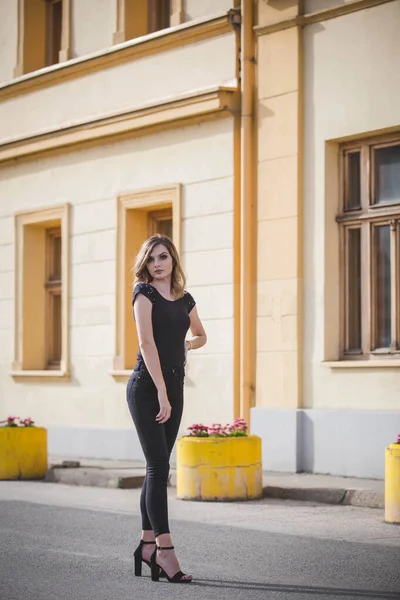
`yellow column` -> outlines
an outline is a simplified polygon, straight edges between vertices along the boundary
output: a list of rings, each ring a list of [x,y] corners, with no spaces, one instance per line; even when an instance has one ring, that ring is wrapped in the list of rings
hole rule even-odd
[[[395,523],[400,524],[400,443],[396,444],[392,444],[386,448],[385,465],[385,521],[389,523]]]
[[[287,1],[283,13],[265,2],[258,2],[258,25],[263,28],[257,32],[257,87],[258,179],[257,318],[257,380],[256,397],[257,405],[278,408],[297,408],[301,406],[301,300],[302,270],[301,237],[302,224],[301,163],[302,126],[301,117],[301,30],[296,26],[288,28],[280,27],[277,22],[298,15],[300,3]]]

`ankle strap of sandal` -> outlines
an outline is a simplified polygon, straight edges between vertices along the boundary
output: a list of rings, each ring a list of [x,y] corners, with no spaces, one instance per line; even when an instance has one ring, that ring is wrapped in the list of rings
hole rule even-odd
[[[156,542],[154,541],[147,541],[141,540],[141,544],[156,544]]]
[[[174,546],[167,547],[163,547],[157,546],[157,550],[170,550],[174,549]]]

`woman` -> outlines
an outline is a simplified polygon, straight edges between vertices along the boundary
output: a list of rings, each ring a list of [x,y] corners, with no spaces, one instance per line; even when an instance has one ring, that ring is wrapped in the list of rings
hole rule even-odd
[[[146,475],[141,494],[140,504],[142,519],[142,539],[135,553],[135,575],[141,575],[142,561],[151,566],[152,580],[157,581],[161,575],[174,583],[189,583],[193,578],[181,572],[173,547],[168,522],[167,489],[170,455],[178,433],[183,407],[184,368],[187,352],[200,348],[206,343],[206,334],[199,318],[193,297],[185,289],[185,278],[176,248],[169,238],[156,234],[144,242],[137,256],[134,268],[135,284],[132,301],[139,342],[139,351],[136,365],[127,386],[127,398],[129,407],[146,460]],[[189,340],[185,340],[189,327],[193,337]]]

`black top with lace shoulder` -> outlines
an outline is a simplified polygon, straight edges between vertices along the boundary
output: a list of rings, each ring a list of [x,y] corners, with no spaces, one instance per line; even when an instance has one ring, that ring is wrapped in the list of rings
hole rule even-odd
[[[161,366],[169,367],[180,366],[184,364],[185,360],[185,338],[190,325],[190,319],[189,314],[195,305],[195,301],[189,292],[185,291],[184,295],[179,299],[172,301],[168,300],[161,295],[156,288],[149,284],[142,282],[135,284],[133,294],[132,303],[132,307],[138,294],[142,294],[150,300],[152,304],[152,320],[154,340],[157,348],[160,360]],[[137,361],[142,361],[143,358],[139,350],[137,357]]]

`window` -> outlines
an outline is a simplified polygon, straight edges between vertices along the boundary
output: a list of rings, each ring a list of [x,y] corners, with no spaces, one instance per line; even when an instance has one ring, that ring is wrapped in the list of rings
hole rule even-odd
[[[62,286],[62,267],[61,258],[62,254],[61,250],[62,246],[61,230],[58,226],[57,228],[46,229],[46,279],[45,283],[46,293],[45,321],[46,325],[46,364],[47,368],[60,369],[62,338],[62,306],[61,302]]]
[[[135,256],[144,240],[155,233],[171,236],[179,251],[180,245],[181,199],[180,185],[148,190],[121,195],[117,200],[118,208],[117,235],[118,244],[117,255],[117,282],[116,321],[117,325],[116,340],[116,350],[112,375],[119,377],[127,378],[136,361],[137,347],[138,343],[134,321],[132,315],[132,290],[133,276],[132,269]]]
[[[61,49],[62,23],[62,0],[46,0],[46,66],[55,64],[59,62],[59,56]]]
[[[114,44],[116,44],[167,28],[182,22],[183,16],[182,0],[117,0],[117,20],[116,31],[113,38]]]
[[[341,210],[336,219],[340,225],[342,311],[342,354],[346,359],[359,358],[399,357],[400,351],[400,145],[400,138],[382,138],[355,145],[344,146],[341,151],[342,183]]]
[[[67,204],[62,206],[16,215],[16,331],[15,358],[12,371],[13,376],[18,377],[34,376],[63,377],[68,376],[68,298],[69,208]]]
[[[70,8],[71,0],[18,0],[18,30],[17,63],[13,74],[17,77],[69,59],[70,50],[69,46],[70,32]]]
[[[148,32],[150,33],[164,29],[170,26],[170,0],[148,0]]]
[[[172,239],[173,233],[172,209],[165,209],[167,210],[149,212],[148,217],[148,235],[149,237],[158,233],[164,236],[166,236]]]

